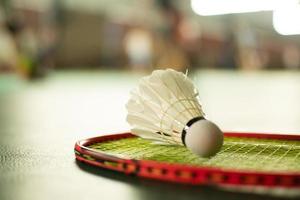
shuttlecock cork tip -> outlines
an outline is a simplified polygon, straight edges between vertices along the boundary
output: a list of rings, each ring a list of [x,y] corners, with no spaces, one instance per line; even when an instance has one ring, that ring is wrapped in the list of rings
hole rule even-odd
[[[219,127],[212,122],[208,120],[202,119],[204,120],[199,120],[193,123],[186,131],[184,142],[187,148],[193,152],[194,153],[202,157],[209,157],[215,155],[221,148],[223,144],[223,133],[219,128]]]

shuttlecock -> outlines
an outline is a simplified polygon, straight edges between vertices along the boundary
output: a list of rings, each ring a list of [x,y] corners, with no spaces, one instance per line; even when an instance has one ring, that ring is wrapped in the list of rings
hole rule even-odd
[[[204,113],[198,99],[198,91],[187,75],[171,69],[153,71],[151,75],[142,78],[137,88],[131,91],[131,96],[126,106],[128,112],[127,119],[132,128],[132,133],[143,138],[154,140],[170,144],[184,145],[194,153],[203,157],[208,157],[217,153],[223,145],[223,133],[213,122],[209,121],[204,118]]]

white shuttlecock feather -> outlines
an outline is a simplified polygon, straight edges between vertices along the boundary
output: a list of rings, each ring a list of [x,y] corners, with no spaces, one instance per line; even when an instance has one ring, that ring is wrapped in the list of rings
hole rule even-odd
[[[204,113],[198,99],[198,91],[191,80],[184,74],[171,69],[165,70],[154,70],[150,76],[143,77],[140,81],[138,87],[131,92],[131,97],[126,106],[128,112],[127,119],[132,128],[132,133],[143,138],[164,142],[170,144],[184,145],[193,152],[201,156],[209,156],[213,155],[219,151],[223,143],[223,135],[220,129],[213,123],[204,118]]]

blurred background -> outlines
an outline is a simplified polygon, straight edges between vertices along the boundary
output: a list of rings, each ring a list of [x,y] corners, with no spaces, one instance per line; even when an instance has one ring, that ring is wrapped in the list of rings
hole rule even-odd
[[[101,130],[120,131],[129,129],[125,119],[126,111],[124,107],[129,96],[129,92],[137,83],[139,78],[155,69],[172,68],[185,72],[188,70],[200,91],[200,97],[207,115],[217,122],[225,130],[243,130],[273,132],[300,132],[300,109],[298,103],[300,99],[300,5],[298,0],[228,0],[224,1],[210,0],[95,0],[0,0],[0,104],[2,111],[3,126],[13,126],[20,118],[25,128],[33,127],[39,129],[52,127],[62,131],[65,127],[67,132],[77,132],[82,134],[89,131],[94,134]]]
[[[232,0],[224,2],[203,0],[143,0],[139,1],[131,0],[122,1],[112,0],[1,0],[0,13],[0,72],[8,71],[18,73],[26,77],[42,76],[52,69],[70,69],[79,68],[152,70],[156,68],[171,67],[180,70],[191,69],[224,69],[247,70],[267,70],[271,69],[296,70],[300,69],[300,35],[300,6],[298,1],[293,0],[283,1],[277,0],[273,1],[269,0],[238,1]]]

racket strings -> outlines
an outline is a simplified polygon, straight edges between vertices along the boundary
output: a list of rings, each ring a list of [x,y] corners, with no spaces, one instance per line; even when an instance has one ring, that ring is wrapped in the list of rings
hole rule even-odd
[[[285,165],[281,165],[284,163],[284,160],[289,153],[290,155],[290,153],[295,147],[297,143],[295,142],[294,142],[287,151],[286,151],[279,157],[274,161],[274,164],[281,168],[286,168]]]
[[[100,150],[106,153],[118,156],[121,155],[129,158],[141,160],[152,160],[161,162],[178,163],[190,165],[216,167],[236,169],[241,170],[246,169],[268,171],[300,171],[300,141],[250,139],[236,138],[225,138],[224,144],[222,150],[215,156],[211,158],[201,158],[193,154],[183,146],[173,145],[168,145],[156,144],[148,140],[137,138],[127,138],[125,139],[103,142],[88,146],[94,150]]]
[[[226,151],[222,151],[222,154],[218,154],[218,156],[216,157],[214,157],[207,162],[206,164],[211,165],[218,165],[218,163],[222,163],[226,162],[226,159],[234,155],[247,146],[247,144],[243,144],[237,148],[235,149],[231,149],[236,146],[237,146],[237,144],[233,144],[235,145],[231,145],[228,149],[227,147]]]
[[[227,167],[231,167],[235,168],[238,162],[241,167],[256,169],[272,170],[281,169],[292,169],[291,165],[288,164],[291,156],[290,152],[295,151],[293,152],[299,151],[299,143],[295,142],[291,143],[290,141],[282,141],[270,142],[270,140],[266,140],[265,143],[253,143],[253,141],[249,141],[249,142],[246,146],[244,145],[237,150],[233,151],[230,155],[234,155],[234,160],[237,162],[232,162],[232,159],[226,159],[227,156],[223,157],[224,160],[221,163],[219,159],[220,166],[226,165]],[[294,162],[293,165],[296,166],[298,162]],[[237,142],[237,144],[244,144],[240,142]],[[246,150],[244,152],[240,151],[244,149]],[[215,162],[211,164],[216,164]],[[299,162],[298,167],[299,169]]]
[[[252,147],[247,150],[244,151],[242,150],[247,148],[247,145],[244,144],[243,146],[232,152],[228,155],[224,157],[223,156],[219,156],[222,158],[217,161],[219,162],[217,163],[211,162],[211,165],[217,165],[218,167],[218,163],[222,166],[224,163],[229,167],[233,167],[238,163],[242,162],[249,161],[249,154],[253,149],[257,148],[257,145],[253,145]],[[235,161],[237,162],[232,162],[232,160],[230,159],[225,159],[229,157],[230,156],[235,156]],[[249,166],[253,163],[251,162],[250,161],[247,165]],[[230,152],[230,148],[226,150]],[[239,152],[241,153],[238,153]]]

